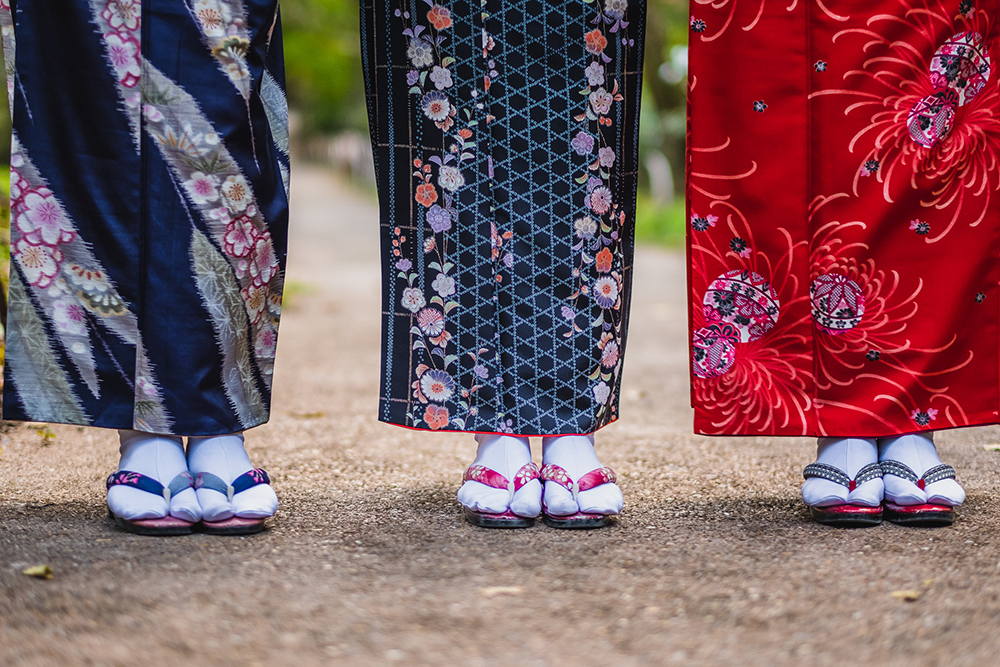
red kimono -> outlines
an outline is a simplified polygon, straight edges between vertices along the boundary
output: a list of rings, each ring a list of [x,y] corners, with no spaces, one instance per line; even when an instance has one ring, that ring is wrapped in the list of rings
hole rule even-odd
[[[1000,388],[998,381],[998,260],[1000,253],[1000,117],[997,68],[997,1],[965,0],[691,0],[687,195],[692,391],[696,431],[704,434],[882,436],[925,430],[997,423]]]

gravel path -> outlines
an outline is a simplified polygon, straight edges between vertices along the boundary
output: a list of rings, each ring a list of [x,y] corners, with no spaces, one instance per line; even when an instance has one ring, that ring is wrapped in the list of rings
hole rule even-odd
[[[538,526],[524,531],[489,531],[464,524],[453,494],[475,447],[469,436],[415,433],[375,422],[378,386],[379,286],[375,204],[316,168],[300,167],[296,173],[289,290],[279,350],[272,422],[248,435],[255,462],[270,471],[283,506],[267,533],[245,538],[202,536],[159,539],[123,534],[105,519],[103,480],[117,463],[114,433],[53,425],[50,433],[12,424],[0,438],[0,665],[518,665],[814,665],[989,665],[1000,651],[1000,560],[996,493],[1000,456],[981,445],[1000,442],[1000,428],[970,429],[939,434],[939,446],[969,492],[957,524],[947,529],[906,529],[891,525],[849,532],[814,525],[798,498],[801,467],[813,459],[808,439],[710,439],[689,434],[683,257],[678,253],[643,248],[636,257],[636,290],[620,421],[599,433],[603,461],[617,469],[628,506],[616,526],[600,531],[575,533]],[[55,577],[47,581],[24,576],[24,567],[50,564]]]

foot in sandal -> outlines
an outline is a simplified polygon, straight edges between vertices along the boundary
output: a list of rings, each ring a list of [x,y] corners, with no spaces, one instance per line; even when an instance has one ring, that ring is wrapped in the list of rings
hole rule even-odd
[[[264,530],[264,520],[274,515],[278,507],[278,499],[270,484],[270,479],[265,471],[254,468],[244,447],[244,437],[242,433],[227,435],[189,438],[187,456],[190,472],[194,476],[196,492],[203,511],[202,531],[217,534],[245,534]]]
[[[886,518],[897,523],[915,525],[947,525],[952,523],[954,518],[954,508],[964,502],[965,492],[955,479],[955,469],[941,462],[935,447],[932,433],[917,433],[878,439],[879,460],[884,474]]]
[[[596,454],[593,435],[567,435],[543,438],[543,464],[541,475],[544,482],[543,519],[547,525],[559,528],[596,528],[610,524],[610,517],[621,512],[624,504],[622,492],[616,484],[614,471],[602,465]]]
[[[193,479],[189,473],[181,438],[174,436],[160,435],[122,429],[119,433],[121,457],[118,470],[108,478],[107,501],[110,515],[120,527],[131,532],[149,535],[178,535],[190,533],[202,516],[202,510],[193,486]]]
[[[803,474],[806,479],[802,487],[801,494],[813,517],[819,523],[849,527],[877,525],[882,519],[882,505],[883,494],[882,471],[878,463],[878,451],[874,438],[819,438],[816,462],[806,467]]]
[[[475,436],[478,443],[476,459],[465,473],[462,487],[458,490],[458,499],[465,509],[466,520],[475,525],[486,527],[505,528],[527,527],[533,525],[535,519],[541,511],[541,484],[538,478],[538,467],[532,462],[528,438],[497,434],[482,434]]]

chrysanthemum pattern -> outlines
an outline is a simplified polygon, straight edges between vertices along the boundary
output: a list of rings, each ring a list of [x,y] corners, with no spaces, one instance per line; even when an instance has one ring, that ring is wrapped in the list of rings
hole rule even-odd
[[[858,13],[835,15],[818,5],[786,7],[800,28],[766,10],[744,23],[753,44],[725,30],[737,12],[735,2],[699,7],[697,17],[704,29],[691,43],[688,200],[692,355],[692,395],[697,431],[714,434],[754,434],[879,436],[952,426],[997,423],[1000,398],[996,341],[997,313],[978,307],[997,284],[1000,238],[982,222],[1000,214],[995,194],[1000,188],[1000,125],[997,118],[996,34],[993,3],[972,3],[959,14],[925,0],[882,0]],[[750,304],[777,307],[775,320],[762,320],[761,335],[748,341],[747,317],[735,320],[743,290],[726,289],[729,275],[757,276],[772,287],[774,296],[747,298]],[[737,82],[726,73],[735,39],[750,70]],[[732,100],[767,99],[767,114],[738,108]],[[769,114],[776,109],[785,117],[775,121]]]

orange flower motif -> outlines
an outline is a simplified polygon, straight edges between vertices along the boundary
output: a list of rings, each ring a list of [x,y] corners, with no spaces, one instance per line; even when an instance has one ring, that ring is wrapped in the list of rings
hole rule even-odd
[[[427,12],[427,18],[437,31],[446,29],[452,26],[452,18],[448,9],[440,5],[435,5]]]
[[[446,427],[449,421],[449,413],[447,408],[443,406],[432,405],[428,405],[424,415],[424,419],[432,430],[439,430]]]
[[[428,208],[438,200],[438,195],[436,189],[433,184],[425,183],[418,186],[416,190],[415,198],[417,202]]]
[[[597,255],[595,259],[597,271],[601,273],[607,273],[611,271],[613,260],[613,256],[609,249],[605,246]]]
[[[599,29],[595,29],[585,34],[585,41],[586,49],[590,54],[601,55],[608,44],[607,39]]]
[[[472,131],[466,128],[458,130],[458,135],[464,139],[469,139],[472,135]]]

